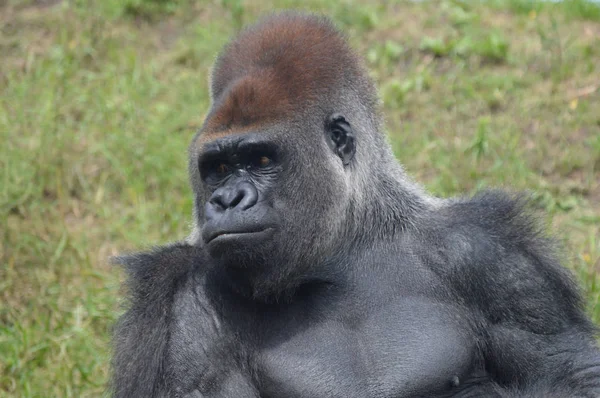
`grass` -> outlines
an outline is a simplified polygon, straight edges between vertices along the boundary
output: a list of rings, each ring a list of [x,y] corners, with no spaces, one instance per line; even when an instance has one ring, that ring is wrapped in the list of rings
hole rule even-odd
[[[102,396],[108,375],[110,328],[119,313],[121,271],[107,265],[107,257],[120,251],[167,242],[187,235],[192,205],[186,174],[186,147],[208,107],[207,76],[216,52],[239,27],[274,9],[295,7],[323,12],[334,18],[364,57],[380,89],[391,142],[408,171],[435,193],[444,196],[474,192],[488,186],[501,186],[534,192],[536,206],[547,213],[546,221],[564,245],[566,262],[575,271],[585,291],[589,314],[600,323],[600,52],[600,7],[581,0],[572,0],[562,4],[545,4],[528,0],[450,1],[445,2],[284,0],[274,2],[229,0],[193,2],[164,0],[28,1],[6,0],[0,4],[0,397],[77,397]]]

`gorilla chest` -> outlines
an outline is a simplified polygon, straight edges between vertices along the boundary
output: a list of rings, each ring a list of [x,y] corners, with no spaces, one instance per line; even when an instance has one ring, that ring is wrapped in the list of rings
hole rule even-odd
[[[458,386],[462,387],[471,374],[477,357],[472,331],[468,330],[468,318],[452,305],[437,303],[425,297],[404,297],[379,305],[369,305],[367,310],[345,314],[341,311],[334,311],[335,317],[307,312],[288,309],[266,313],[240,310],[235,319],[224,319],[206,302],[198,301],[199,296],[183,295],[176,300],[176,316],[171,328],[169,364],[175,396],[181,397],[292,398],[358,397],[387,398],[421,396],[447,396]]]
[[[357,323],[349,324],[342,319],[327,321],[289,333],[277,334],[258,353],[258,366],[262,397],[316,397],[390,397],[447,394],[469,376],[475,356],[474,342],[464,337],[469,335],[460,323],[460,314],[454,309],[421,299],[405,299],[402,303],[390,304],[371,313]]]

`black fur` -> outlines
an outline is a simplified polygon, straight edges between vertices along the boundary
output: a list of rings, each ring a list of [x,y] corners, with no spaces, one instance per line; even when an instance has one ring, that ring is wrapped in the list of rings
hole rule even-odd
[[[477,342],[480,357],[474,362],[470,377],[462,378],[453,387],[449,379],[448,390],[407,396],[592,397],[600,395],[600,359],[593,336],[594,329],[583,312],[580,297],[568,273],[557,263],[548,240],[540,235],[524,208],[524,201],[498,192],[487,192],[428,214],[423,225],[406,232],[397,248],[416,264],[423,265],[436,276],[431,279],[445,284],[444,290],[430,291],[431,299],[466,309],[472,340]],[[336,297],[345,293],[334,293],[331,308],[309,296],[328,297],[327,287],[306,286],[314,291],[300,291],[293,302],[274,304],[241,303],[235,295],[220,290],[219,279],[209,274],[209,260],[200,248],[182,243],[158,249],[153,252],[120,258],[128,269],[131,306],[118,325],[114,363],[114,392],[117,397],[185,396],[199,386],[208,385],[200,396],[214,397],[267,397],[290,396],[288,391],[267,394],[269,381],[261,379],[257,357],[266,347],[260,336],[270,326],[289,321],[286,316],[276,315],[280,311],[300,314],[304,322],[292,321],[288,333],[297,333],[317,322],[298,308],[311,302],[323,314],[347,306],[349,301]],[[367,276],[365,289],[381,289],[379,279],[396,279],[392,269],[386,269],[387,274],[371,280]],[[189,342],[173,344],[172,330],[182,328],[189,330]],[[382,395],[363,395],[360,389],[337,392],[333,385],[326,396],[386,396]],[[345,308],[359,323],[363,308]],[[383,298],[390,300],[401,295],[392,288]],[[383,303],[366,305],[369,314],[377,310]],[[188,314],[192,307],[194,317],[176,320],[178,314]],[[218,317],[223,324],[211,326],[213,317]],[[204,347],[203,342],[214,342],[214,346]],[[229,308],[236,308],[237,314],[227,313]],[[312,379],[306,382],[318,384],[322,381]],[[283,317],[279,322],[265,320]],[[187,365],[179,362],[188,357]],[[398,326],[405,321],[399,317]]]
[[[290,13],[269,18],[241,35],[220,58],[211,114],[216,121],[206,124],[190,146],[190,174],[196,202],[195,233],[185,242],[118,259],[128,272],[129,306],[115,330],[112,390],[114,397],[309,398],[486,397],[600,397],[600,354],[595,339],[596,330],[584,313],[582,299],[570,274],[560,263],[552,242],[539,231],[524,199],[498,191],[483,192],[472,198],[443,200],[430,197],[404,174],[379,130],[370,92],[359,102],[356,89],[369,84],[352,53],[329,23],[320,18]],[[282,89],[308,108],[275,123],[289,104],[289,97],[279,104],[271,92],[258,92],[262,87]],[[279,66],[302,72],[307,82],[286,87],[289,70],[269,70]],[[339,79],[339,87],[319,88],[319,75],[328,84]],[[331,134],[332,119],[343,124],[338,134]],[[341,65],[331,62],[332,50],[345,61]],[[281,105],[276,109],[254,108],[257,103]],[[348,88],[348,76],[361,80],[357,86]]]

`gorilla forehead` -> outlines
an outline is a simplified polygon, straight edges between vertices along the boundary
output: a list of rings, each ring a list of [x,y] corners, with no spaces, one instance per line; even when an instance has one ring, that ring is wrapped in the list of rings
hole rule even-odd
[[[269,17],[243,32],[225,47],[215,63],[211,86],[212,107],[203,128],[207,134],[218,134],[228,130],[244,129],[282,120],[289,120],[290,116],[307,110],[320,108],[323,97],[330,101],[345,87],[356,89],[371,103],[376,94],[372,83],[367,79],[360,61],[348,45],[344,37],[329,20],[316,16],[288,12],[274,17]]]

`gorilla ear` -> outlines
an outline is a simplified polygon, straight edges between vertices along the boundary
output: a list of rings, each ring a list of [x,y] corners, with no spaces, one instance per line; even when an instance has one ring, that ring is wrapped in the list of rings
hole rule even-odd
[[[345,167],[347,166],[353,158],[355,153],[355,138],[351,126],[342,114],[333,113],[326,121],[326,136],[327,142],[331,149],[342,161]]]

